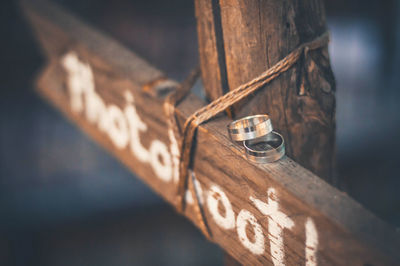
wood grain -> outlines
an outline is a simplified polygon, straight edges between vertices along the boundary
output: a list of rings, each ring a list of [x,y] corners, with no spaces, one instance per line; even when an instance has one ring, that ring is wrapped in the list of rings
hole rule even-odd
[[[204,86],[211,96],[221,91],[219,84],[223,81],[223,91],[232,90],[256,77],[279,61],[301,44],[312,40],[326,31],[324,7],[321,0],[292,1],[288,0],[208,0],[202,1],[198,0],[196,6],[201,64],[203,73]],[[268,113],[272,119],[274,127],[283,135],[287,144],[287,154],[305,167],[332,184],[338,184],[338,180],[333,175],[335,131],[335,83],[326,48],[311,52],[300,60],[294,67],[263,88],[234,106],[233,113],[238,117],[255,114]]]
[[[231,142],[227,135],[226,126],[231,120],[224,115],[198,128],[196,153],[194,160],[194,174],[202,189],[205,214],[213,235],[213,240],[238,261],[244,264],[257,265],[276,263],[278,259],[277,253],[271,252],[271,246],[275,243],[271,237],[273,222],[280,223],[281,219],[275,219],[273,214],[268,215],[262,214],[251,199],[256,199],[266,203],[277,202],[280,211],[292,220],[294,224],[292,228],[283,230],[283,262],[287,265],[305,264],[307,260],[306,252],[310,244],[307,240],[308,222],[312,221],[318,234],[314,260],[315,264],[324,265],[393,265],[400,262],[400,236],[395,230],[377,218],[359,204],[289,158],[285,157],[277,163],[259,165],[249,162],[244,155],[242,148]],[[143,86],[165,75],[116,42],[78,20],[55,5],[48,2],[38,1],[23,1],[23,8],[48,56],[48,63],[38,79],[38,89],[41,95],[92,138],[115,156],[169,203],[174,204],[177,184],[174,180],[167,180],[160,178],[150,164],[139,160],[129,148],[117,148],[109,136],[94,123],[89,122],[84,112],[74,112],[70,106],[71,96],[68,90],[68,73],[60,62],[68,52],[72,51],[78,55],[79,59],[92,69],[94,77],[95,91],[105,104],[123,110],[127,105],[125,98],[127,92],[132,94],[137,113],[147,126],[147,131],[139,134],[141,145],[148,150],[155,139],[169,146],[167,119],[163,109],[164,99],[160,97],[153,97],[142,91]],[[244,245],[239,233],[240,219],[246,213],[250,213],[262,230],[262,238],[265,242],[261,250],[250,249]],[[184,121],[188,116],[205,103],[193,95],[189,95],[177,108],[178,121]],[[215,218],[216,213],[212,209],[211,201],[217,201],[217,214],[228,217],[230,209],[233,214],[233,222],[227,218],[225,225]],[[257,232],[248,225],[244,227],[248,241],[253,242]],[[189,204],[184,215],[195,223],[197,222],[193,206]],[[222,207],[223,194],[231,206]],[[219,195],[215,193],[216,186],[222,191]],[[158,158],[159,163],[167,163]]]
[[[195,0],[195,13],[197,21],[198,38],[201,68],[202,72],[202,79],[206,94],[207,100],[214,100],[228,91],[227,81],[226,76],[225,57],[223,45],[220,16],[219,12],[214,9],[218,9],[217,1],[208,1]]]

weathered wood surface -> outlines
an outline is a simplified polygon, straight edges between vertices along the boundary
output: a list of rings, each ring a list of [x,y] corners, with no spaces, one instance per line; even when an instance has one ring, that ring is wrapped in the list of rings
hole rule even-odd
[[[223,94],[254,78],[280,60],[301,44],[319,36],[326,30],[322,1],[316,0],[298,2],[277,0],[195,0],[195,7],[198,33],[199,49],[203,83],[206,94],[210,100],[214,100]],[[229,109],[229,113],[237,118],[252,114],[267,113],[271,116],[274,127],[285,136],[288,155],[303,166],[332,184],[337,185],[338,181],[333,179],[332,173],[334,160],[335,112],[334,78],[329,64],[329,59],[326,48],[312,52],[313,58],[303,57],[294,67],[258,92]],[[320,89],[320,83],[327,87]]]
[[[229,91],[253,79],[284,57],[301,44],[312,40],[326,31],[323,0],[292,1],[288,0],[196,0],[196,13],[198,28],[200,55],[204,88],[214,87],[215,93],[207,93],[212,97],[222,91]],[[330,67],[328,50],[326,48],[310,52],[307,57],[303,58],[292,68],[263,89],[259,90],[250,97],[235,105],[233,111],[235,118],[253,114],[268,113],[273,121],[273,125],[285,138],[288,155],[303,166],[332,184],[338,183],[332,174],[334,158],[335,124],[335,81]]]
[[[357,203],[287,157],[274,164],[256,165],[246,160],[242,149],[229,140],[225,130],[230,118],[222,116],[198,128],[198,143],[195,158],[194,171],[207,219],[213,234],[213,240],[242,264],[331,265],[392,265],[400,262],[400,238],[398,233]],[[163,107],[164,101],[162,97],[154,97],[142,91],[145,85],[163,77],[163,73],[157,70],[125,48],[79,21],[53,4],[40,1],[23,1],[23,7],[48,57],[48,64],[40,76],[38,83],[39,92],[72,121],[115,156],[171,204],[175,203],[177,180],[177,166],[174,162],[176,140],[167,125]],[[177,107],[177,116],[181,122],[204,103],[192,94]],[[196,223],[191,195],[187,194],[189,203],[184,215]]]
[[[210,0],[203,1],[195,0],[195,13],[197,21],[198,39],[200,56],[200,60],[202,76],[202,81],[205,89],[205,93],[208,100],[215,100],[224,94],[229,91],[227,81],[225,62],[225,54],[223,45],[220,13],[218,9],[218,1],[208,1]]]

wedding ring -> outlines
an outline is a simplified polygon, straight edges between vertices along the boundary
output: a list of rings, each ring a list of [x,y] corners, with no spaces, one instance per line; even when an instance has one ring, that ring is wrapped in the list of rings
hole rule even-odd
[[[285,148],[283,136],[273,130],[272,132],[260,138],[248,140],[243,142],[246,151],[246,155],[248,159],[254,162],[259,163],[268,163],[276,161],[283,157],[285,154]]]
[[[233,121],[227,126],[229,134],[232,140],[237,141],[242,141],[249,140],[261,137],[266,135],[270,133],[273,129],[271,122],[268,115],[254,115],[252,116],[248,116],[238,120]]]

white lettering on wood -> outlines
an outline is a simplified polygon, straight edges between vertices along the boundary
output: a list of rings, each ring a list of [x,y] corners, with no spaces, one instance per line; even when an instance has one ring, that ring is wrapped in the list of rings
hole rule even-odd
[[[285,214],[279,210],[278,202],[276,196],[275,189],[271,188],[267,191],[268,197],[268,202],[266,203],[252,197],[250,199],[260,212],[264,215],[268,216],[268,227],[270,242],[270,248],[272,260],[275,265],[284,265],[284,255],[283,232],[284,228],[290,229],[294,226],[294,222]]]
[[[242,244],[254,254],[259,255],[263,254],[265,252],[265,248],[264,237],[261,225],[257,221],[253,214],[246,210],[242,209],[238,214],[236,223],[238,236]],[[250,240],[246,232],[247,225],[250,225],[254,234],[254,241]]]
[[[128,129],[127,123],[123,113],[120,108],[119,108],[115,105],[112,104],[108,106],[107,111],[107,117],[109,129],[108,132],[110,138],[116,147],[120,149],[124,149],[127,145],[129,140]]]
[[[168,128],[168,134],[170,142],[170,148],[172,160],[173,168],[173,179],[174,183],[177,183],[179,180],[179,169],[180,155],[178,143],[175,136],[174,131],[170,128]]]
[[[215,222],[221,227],[225,229],[233,229],[235,226],[235,216],[232,207],[231,203],[225,194],[219,186],[213,185],[209,190],[207,197],[207,205],[210,212]],[[221,216],[219,209],[219,203],[221,203],[224,209],[225,214]]]
[[[306,244],[305,252],[306,262],[306,266],[313,266],[317,265],[317,259],[316,255],[318,244],[318,235],[316,227],[312,219],[311,218],[307,218],[307,220],[305,224],[306,240],[305,246]]]
[[[83,111],[83,101],[82,96],[85,90],[90,91],[94,90],[93,85],[94,85],[93,76],[92,72],[88,70],[90,66],[84,63],[80,62],[75,52],[70,52],[62,59],[62,63],[65,68],[70,72],[67,78],[67,82],[70,96],[70,103],[72,111],[77,112]]]
[[[125,115],[129,121],[130,135],[130,149],[133,155],[140,161],[145,163],[150,161],[150,155],[146,148],[141,144],[140,139],[140,132],[147,132],[147,126],[140,118],[136,111],[136,109],[133,104],[133,96],[130,92],[126,92],[126,95],[131,95],[128,96],[131,100],[130,104],[125,107]]]
[[[84,113],[88,121],[96,126],[107,135],[116,148],[121,149],[129,148],[131,153],[141,162],[150,164],[157,177],[164,182],[172,182],[177,183],[179,179],[179,148],[173,130],[168,127],[168,134],[170,142],[170,149],[160,140],[152,140],[148,149],[141,144],[140,135],[147,131],[147,124],[142,121],[134,105],[134,98],[131,92],[125,91],[124,95],[126,102],[125,107],[121,108],[113,104],[106,104],[100,96],[96,93],[93,73],[90,65],[80,60],[75,52],[69,52],[60,60],[68,74],[67,81],[71,110],[76,113]],[[213,219],[218,226],[224,229],[229,230],[236,228],[239,240],[243,246],[256,255],[261,255],[265,253],[265,241],[262,227],[252,213],[244,209],[240,210],[236,220],[230,200],[222,189],[216,185],[212,185],[209,190],[204,192],[193,171],[192,173],[194,181],[194,185],[198,194],[200,204],[203,205],[206,197],[207,207]],[[268,200],[264,202],[251,196],[250,200],[263,215],[267,216],[268,224],[267,236],[269,241],[271,256],[274,265],[284,265],[284,229],[292,229],[295,222],[280,210],[275,189],[271,188],[267,190]],[[306,266],[317,266],[318,234],[317,229],[312,219],[308,217],[305,224],[305,252]],[[194,204],[193,195],[188,190],[185,196],[188,204]],[[246,232],[250,225],[255,236],[250,239]]]
[[[158,140],[153,140],[151,144],[150,149],[151,158],[150,162],[155,172],[158,176],[161,179],[166,182],[167,182],[171,181],[172,177],[171,158],[166,145],[162,142]]]
[[[73,112],[80,113],[85,110],[85,115],[89,122],[97,125],[100,130],[106,133],[114,145],[119,149],[125,149],[130,143],[130,149],[133,155],[140,161],[151,165],[158,178],[166,182],[171,181],[173,172],[172,167],[171,156],[166,145],[161,141],[156,139],[151,142],[149,150],[142,145],[140,139],[140,132],[147,132],[147,126],[141,119],[137,113],[134,103],[134,96],[128,91],[125,92],[126,105],[123,110],[119,107],[113,104],[106,104],[96,92],[93,73],[90,65],[79,60],[78,55],[74,52],[69,52],[60,60],[66,70],[68,75],[67,80],[68,89],[70,96],[70,105]]]

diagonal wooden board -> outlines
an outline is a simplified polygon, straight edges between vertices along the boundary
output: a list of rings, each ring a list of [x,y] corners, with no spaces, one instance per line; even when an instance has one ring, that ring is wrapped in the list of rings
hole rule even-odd
[[[197,137],[197,148],[195,158],[194,175],[207,220],[213,235],[213,240],[240,262],[244,264],[307,265],[392,265],[400,262],[400,235],[394,229],[377,218],[359,204],[287,157],[276,163],[261,165],[254,164],[246,160],[242,148],[231,142],[227,136],[226,127],[230,120],[226,117],[222,116],[200,127]],[[48,63],[42,72],[37,83],[39,93],[91,137],[115,156],[168,202],[175,205],[177,181],[177,168],[176,139],[168,125],[163,106],[164,98],[160,96],[152,96],[143,91],[143,87],[164,78],[164,74],[110,38],[81,22],[67,12],[52,3],[43,1],[23,1],[22,6],[48,58]],[[205,103],[190,94],[177,108],[177,116],[181,122]],[[184,214],[198,226],[193,204],[193,195],[187,192],[188,205]]]

